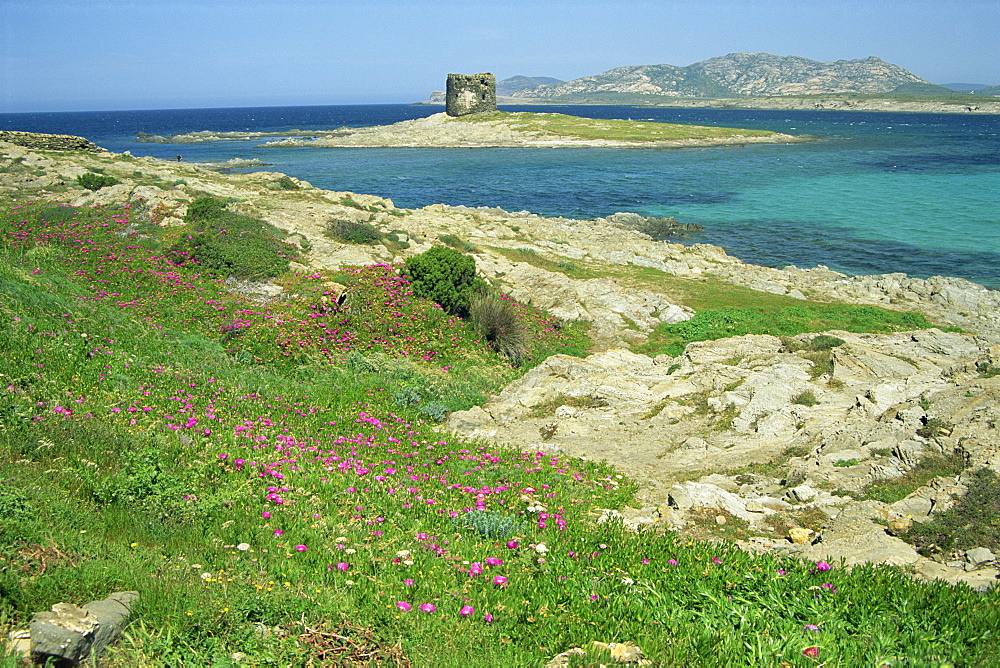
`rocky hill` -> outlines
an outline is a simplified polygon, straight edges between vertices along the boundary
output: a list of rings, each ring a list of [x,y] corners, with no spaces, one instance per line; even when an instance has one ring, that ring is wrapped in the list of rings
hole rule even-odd
[[[566,82],[552,77],[531,77],[519,75],[497,82],[497,95],[502,96],[510,96],[520,91],[545,85],[557,85]]]
[[[733,53],[681,67],[666,64],[620,67],[603,73],[558,84],[550,84],[514,92],[512,98],[547,99],[584,94],[623,93],[646,95],[688,97],[719,97],[839,93],[888,93],[904,85],[929,83],[905,69],[875,57],[831,62],[820,62],[797,56],[779,56],[763,53]]]

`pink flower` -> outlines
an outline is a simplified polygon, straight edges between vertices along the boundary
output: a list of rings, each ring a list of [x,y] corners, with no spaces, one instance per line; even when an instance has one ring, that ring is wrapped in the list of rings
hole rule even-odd
[[[493,617],[490,613],[486,613],[484,616],[484,622],[488,623],[492,623],[493,621]]]
[[[498,566],[504,563],[502,559],[494,558],[487,558],[485,561],[486,564],[490,566]]]
[[[510,549],[516,549],[519,547],[517,542],[512,540],[506,543],[506,547]]]
[[[408,611],[411,610],[411,606],[408,602],[402,601],[398,601],[396,604],[397,608],[398,608],[404,611]]]
[[[262,512],[262,518],[267,519],[268,519],[271,517],[271,513],[267,511],[263,511],[265,512]]]
[[[341,571],[345,571],[346,572],[349,568],[349,564],[344,562],[341,562],[336,564],[336,568]]]
[[[470,575],[477,575],[482,573],[484,569],[480,562],[475,562],[471,564],[469,571]]]
[[[809,624],[808,624],[803,627],[803,630],[812,631],[819,631],[819,627],[817,625]]]
[[[300,544],[300,545],[295,546],[295,550],[298,552],[303,552],[307,550],[307,546],[305,545]]]
[[[467,605],[460,608],[459,614],[463,616],[468,616],[474,613],[474,607]]]
[[[809,647],[804,649],[803,653],[806,657],[815,658],[819,657],[819,648],[814,646],[815,647]]]
[[[817,570],[822,571],[826,571],[832,569],[831,565],[824,561],[820,561],[815,566]]]
[[[499,575],[493,578],[493,583],[499,586],[503,586],[507,584],[508,580],[505,576]]]
[[[413,579],[403,579],[403,584],[408,587],[414,586],[415,582]]]
[[[436,605],[429,603],[425,603],[420,606],[420,610],[426,613],[431,613],[436,611]]]
[[[281,529],[277,529],[275,530],[274,531],[274,535],[277,536],[282,536],[283,532]]]

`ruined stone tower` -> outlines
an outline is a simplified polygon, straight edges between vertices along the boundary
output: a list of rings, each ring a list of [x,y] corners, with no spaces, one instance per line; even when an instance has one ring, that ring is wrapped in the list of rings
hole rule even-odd
[[[491,111],[496,111],[496,83],[495,76],[490,73],[479,73],[474,75],[448,74],[447,78],[446,99],[446,112],[448,116],[456,117],[476,113]]]

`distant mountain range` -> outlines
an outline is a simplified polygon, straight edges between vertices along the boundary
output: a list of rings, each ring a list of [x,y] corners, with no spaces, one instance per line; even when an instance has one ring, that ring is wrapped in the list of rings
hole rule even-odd
[[[933,84],[905,69],[874,56],[863,59],[820,62],[797,56],[780,56],[764,53],[732,53],[681,67],[664,64],[619,67],[596,75],[565,81],[548,77],[516,76],[497,82],[497,97],[507,104],[544,102],[563,103],[632,103],[659,98],[729,98],[831,94],[916,95],[962,95],[991,96],[1000,95],[1000,86],[979,84]],[[435,91],[426,103],[441,104],[445,103],[445,92]]]
[[[519,75],[497,82],[496,91],[496,95],[506,97],[520,91],[545,85],[554,85],[566,83],[562,80],[550,77],[531,77]]]
[[[556,98],[607,93],[684,97],[735,97],[835,93],[890,93],[903,86],[935,86],[903,68],[874,57],[858,60],[844,60],[833,62],[820,62],[797,56],[779,56],[763,53],[735,53],[695,63],[686,67],[667,65],[650,65],[619,67],[600,74],[557,84],[547,84],[517,91],[511,95],[516,98]]]
[[[619,67],[602,73],[565,82],[543,77],[514,77],[498,82],[497,96],[513,99],[576,102],[655,97],[724,98],[836,93],[881,94],[955,95],[960,84],[941,86],[929,82],[901,67],[872,56],[864,59],[821,62],[797,56],[780,56],[764,53],[733,53],[681,67],[666,64]],[[1000,91],[997,86],[977,88],[972,84],[965,90],[977,95],[997,95]]]

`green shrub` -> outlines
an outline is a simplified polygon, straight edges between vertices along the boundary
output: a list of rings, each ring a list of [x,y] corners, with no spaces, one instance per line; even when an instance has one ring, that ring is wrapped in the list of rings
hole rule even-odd
[[[187,227],[180,239],[170,249],[175,255],[175,261],[179,265],[193,259],[207,272],[225,277],[231,276],[242,279],[261,279],[274,277],[288,270],[289,262],[298,258],[297,247],[281,242],[286,234],[268,223],[226,210],[226,202],[212,197],[203,197],[190,202],[185,218]]]
[[[419,413],[425,415],[434,422],[438,423],[442,422],[448,417],[449,411],[447,405],[440,401],[431,401],[417,409]]]
[[[21,521],[25,520],[31,516],[34,512],[31,504],[17,489],[13,489],[6,485],[10,483],[4,483],[5,488],[0,489],[0,521],[4,520]]]
[[[345,243],[360,244],[373,244],[381,241],[382,235],[371,223],[359,222],[343,219],[331,219],[324,233],[327,236]]]
[[[819,402],[812,390],[806,390],[794,397],[792,401],[795,404],[801,405],[809,407],[817,405]]]
[[[845,341],[837,337],[824,334],[821,334],[811,339],[810,344],[811,349],[815,351],[825,351],[843,345]]]
[[[110,176],[98,174],[92,172],[88,172],[78,176],[76,180],[79,185],[89,190],[96,191],[102,188],[119,184],[118,180]]]
[[[905,538],[926,556],[937,551],[983,547],[996,551],[1000,550],[1000,524],[997,520],[1000,515],[1000,479],[995,472],[988,468],[982,468],[974,473],[966,494],[954,506],[927,523],[915,523]]]
[[[488,292],[481,292],[471,297],[469,305],[470,320],[492,348],[497,352],[507,357],[514,366],[519,366],[529,353],[527,332],[519,316],[516,303],[497,294]]]
[[[956,453],[949,455],[935,455],[927,456],[903,476],[899,478],[875,480],[862,489],[863,498],[873,499],[889,504],[899,501],[926,484],[939,477],[948,477],[957,475],[964,470],[966,463],[964,457],[960,454]]]
[[[939,436],[950,434],[954,425],[946,421],[939,418],[931,418],[926,420],[925,424],[916,430],[917,434],[925,438],[933,438]]]
[[[476,290],[483,286],[483,282],[477,278],[474,259],[454,249],[443,246],[435,246],[427,251],[408,259],[406,263],[413,291],[416,296],[436,302],[447,312],[464,318],[468,316],[470,299]]]
[[[227,204],[226,202],[213,197],[202,197],[192,201],[188,206],[185,216],[185,222],[208,221],[213,220],[220,217],[224,214]]]
[[[415,388],[411,387],[407,387],[393,393],[392,396],[394,403],[400,406],[411,407],[418,405],[422,400],[422,394]]]
[[[454,529],[469,529],[486,539],[499,541],[506,540],[521,530],[521,525],[515,516],[505,514],[498,511],[480,510],[473,510],[463,515],[453,518],[452,522]]]
[[[457,250],[467,252],[476,252],[476,247],[451,234],[442,234],[437,238],[443,243]]]
[[[301,188],[295,181],[288,176],[284,175],[275,181],[274,184],[277,189],[286,190],[297,190]]]

